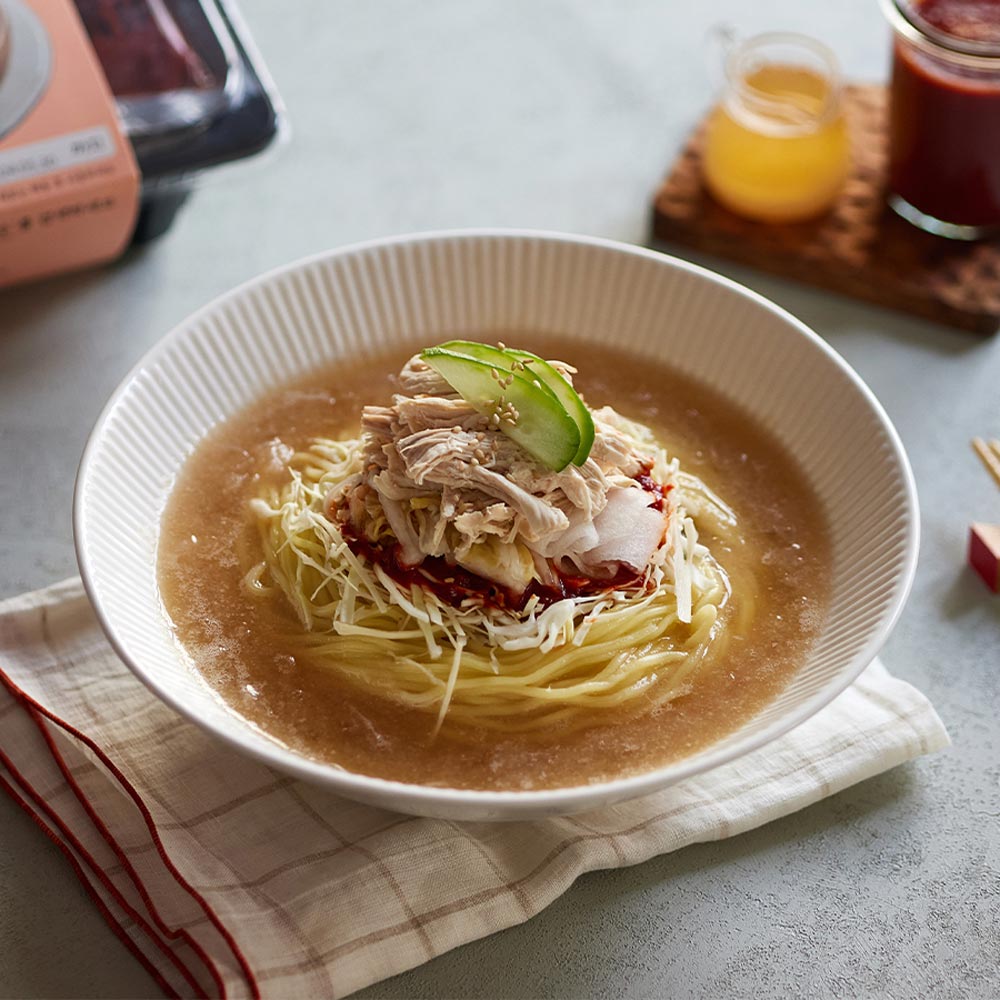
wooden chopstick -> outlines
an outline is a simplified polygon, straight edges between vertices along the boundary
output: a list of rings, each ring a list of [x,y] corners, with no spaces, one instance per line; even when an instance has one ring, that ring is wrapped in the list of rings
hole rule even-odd
[[[972,446],[996,483],[1000,487],[1000,441],[992,438],[988,443],[981,438],[976,437],[972,439]]]

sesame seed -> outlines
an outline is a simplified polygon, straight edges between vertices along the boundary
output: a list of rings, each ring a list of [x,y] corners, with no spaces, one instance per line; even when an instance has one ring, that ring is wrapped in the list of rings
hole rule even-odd
[[[498,349],[502,351],[506,351],[508,349],[507,348],[504,342],[500,341],[497,342]]]

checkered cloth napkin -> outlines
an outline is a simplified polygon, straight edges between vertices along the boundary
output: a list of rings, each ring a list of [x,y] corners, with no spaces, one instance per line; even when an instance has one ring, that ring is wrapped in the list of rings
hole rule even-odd
[[[242,757],[171,712],[128,672],[103,637],[78,580],[0,603],[0,785],[60,848],[105,920],[169,996],[342,996],[470,941],[525,920],[545,907],[583,872],[634,864],[691,843],[728,837],[768,822],[904,761],[948,745],[948,736],[930,703],[909,685],[890,676],[877,661],[824,711],[763,750],[645,798],[581,816],[506,824],[462,824],[402,816],[338,798]]]

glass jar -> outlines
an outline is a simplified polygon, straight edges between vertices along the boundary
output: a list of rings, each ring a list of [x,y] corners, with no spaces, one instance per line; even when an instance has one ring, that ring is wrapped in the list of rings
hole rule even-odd
[[[830,207],[843,186],[849,168],[849,145],[842,107],[840,74],[833,53],[818,41],[793,33],[765,33],[735,44],[730,42],[724,61],[724,91],[708,122],[703,160],[704,181],[711,194],[726,207],[740,215],[765,222],[794,222],[814,217]]]
[[[889,203],[898,214],[922,229],[950,238],[975,239],[1000,233],[1000,4],[971,0],[882,0],[882,7],[894,31],[894,43],[889,122]]]

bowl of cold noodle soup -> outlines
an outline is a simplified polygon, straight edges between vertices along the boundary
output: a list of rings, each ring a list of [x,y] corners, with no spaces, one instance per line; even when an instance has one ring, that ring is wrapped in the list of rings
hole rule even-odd
[[[703,269],[651,251],[595,239],[517,231],[461,231],[377,241],[323,254],[257,278],[204,308],[174,330],[141,361],[111,398],[89,441],[76,486],[75,529],[81,572],[102,625],[124,662],[167,704],[245,753],[346,796],[400,811],[459,819],[505,819],[575,812],[648,793],[758,749],[823,708],[873,659],[901,609],[916,565],[917,509],[912,477],[898,437],[876,399],[842,359],[801,323],[761,297]]]

